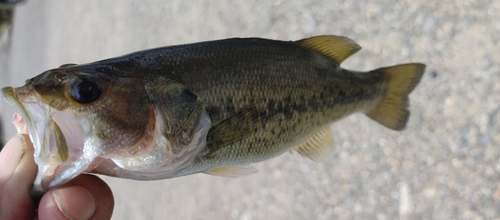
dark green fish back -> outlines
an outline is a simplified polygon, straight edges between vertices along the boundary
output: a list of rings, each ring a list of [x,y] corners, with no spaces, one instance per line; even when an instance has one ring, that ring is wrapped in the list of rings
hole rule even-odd
[[[205,102],[207,110],[214,125],[242,110],[253,108],[267,111],[276,110],[289,116],[293,113],[332,107],[341,104],[372,99],[369,95],[375,96],[375,89],[372,85],[381,82],[381,77],[366,74],[360,78],[360,74],[347,71],[340,68],[338,63],[328,57],[292,42],[277,41],[256,38],[252,39],[232,39],[163,48],[132,54],[122,57],[102,61],[94,64],[106,63],[100,71],[107,72],[104,68],[113,67],[108,73],[117,77],[136,78],[136,70],[153,79],[159,75],[179,82],[200,96]]]

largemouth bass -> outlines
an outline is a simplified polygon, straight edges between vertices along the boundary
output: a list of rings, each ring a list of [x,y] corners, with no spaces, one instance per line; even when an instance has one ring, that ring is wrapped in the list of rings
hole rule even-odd
[[[85,171],[130,179],[147,180],[170,178],[202,172],[215,175],[235,177],[257,172],[250,164],[275,157],[291,149],[314,160],[324,160],[333,152],[334,144],[329,125],[353,113],[361,112],[390,129],[399,130],[404,128],[409,117],[408,96],[421,79],[426,65],[414,63],[382,68],[367,72],[350,71],[340,67],[340,63],[361,48],[349,38],[334,36],[318,36],[292,42],[253,38],[241,39],[237,38],[153,49],[83,65],[68,64],[45,72],[27,81],[25,86],[17,88],[7,87],[2,89],[3,97],[17,108],[28,130],[35,147],[35,159],[39,169],[34,185],[35,194],[40,194],[71,179]]]

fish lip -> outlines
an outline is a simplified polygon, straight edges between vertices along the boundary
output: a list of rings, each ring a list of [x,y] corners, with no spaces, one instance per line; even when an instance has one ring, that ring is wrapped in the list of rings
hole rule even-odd
[[[44,132],[43,131],[39,131],[36,129],[32,119],[32,117],[28,112],[25,106],[25,104],[20,101],[16,93],[16,89],[12,87],[4,87],[6,88],[2,88],[1,93],[5,100],[14,106],[14,107],[21,115],[24,121],[29,132],[29,135],[32,142],[35,147],[36,148],[40,148],[41,144],[40,132]],[[39,105],[39,104],[35,102],[31,102],[34,104]],[[43,119],[43,115],[39,118]],[[43,108],[39,107],[43,110]]]

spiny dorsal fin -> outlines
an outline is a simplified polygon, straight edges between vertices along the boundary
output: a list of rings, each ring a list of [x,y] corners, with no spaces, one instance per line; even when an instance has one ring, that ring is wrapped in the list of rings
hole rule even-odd
[[[409,111],[407,110],[409,101],[408,96],[420,81],[425,70],[425,65],[418,63],[411,63],[409,64],[405,64],[389,67],[381,68],[370,72],[376,72],[381,73],[382,77],[387,81],[387,90],[386,97],[372,110],[366,113],[369,117],[379,122],[389,128],[396,130],[403,130],[409,118]]]
[[[303,156],[307,157],[315,161],[323,162],[330,158],[334,151],[334,140],[331,131],[330,126],[324,128],[320,131],[299,144],[295,147],[295,151],[296,151]]]
[[[304,39],[297,41],[300,45],[304,47],[309,48],[325,55],[331,58],[340,64],[347,58],[361,49],[361,47],[352,40],[348,38],[339,36],[329,35],[325,35],[323,36],[318,36]]]
[[[253,174],[259,171],[254,167],[250,165],[246,165],[244,166],[230,166],[220,167],[214,168],[204,172],[204,173],[212,175],[227,177],[231,177],[234,178]]]

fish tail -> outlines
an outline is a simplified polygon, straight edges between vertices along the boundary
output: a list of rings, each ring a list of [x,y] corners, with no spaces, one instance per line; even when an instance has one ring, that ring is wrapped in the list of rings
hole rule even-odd
[[[370,72],[380,73],[387,82],[387,91],[386,95],[374,109],[366,113],[366,115],[387,127],[396,130],[402,130],[406,125],[410,114],[408,110],[409,100],[409,95],[420,81],[426,66],[420,63],[412,63],[408,64],[404,64],[390,67],[381,68]]]

